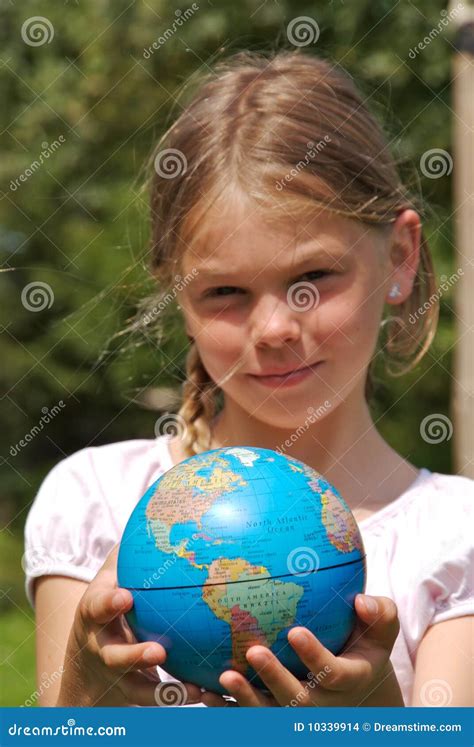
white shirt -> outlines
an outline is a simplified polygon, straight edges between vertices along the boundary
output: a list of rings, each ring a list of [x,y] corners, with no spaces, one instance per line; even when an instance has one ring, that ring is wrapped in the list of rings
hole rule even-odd
[[[367,555],[367,594],[390,597],[397,605],[401,628],[390,657],[407,706],[411,703],[416,652],[427,628],[437,622],[474,613],[472,520],[474,500],[474,481],[465,477],[433,473],[422,467],[416,479],[402,495],[378,512],[358,522]],[[173,465],[166,435],[155,439],[131,440],[82,449],[58,463],[46,476],[29,511],[25,527],[25,589],[30,604],[34,607],[32,592],[33,577],[56,574],[91,582],[115,544],[120,541],[130,514],[148,487]],[[158,672],[163,680],[175,680],[159,667]],[[428,689],[424,694],[429,703],[430,694]],[[436,697],[434,682],[432,698]]]

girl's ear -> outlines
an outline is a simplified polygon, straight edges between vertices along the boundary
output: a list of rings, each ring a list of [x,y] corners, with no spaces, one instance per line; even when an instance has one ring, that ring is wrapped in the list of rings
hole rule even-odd
[[[390,258],[391,267],[389,288],[385,301],[390,304],[399,304],[404,302],[411,293],[416,276],[420,258],[421,222],[419,216],[414,210],[406,209],[400,213],[394,225],[391,241]]]

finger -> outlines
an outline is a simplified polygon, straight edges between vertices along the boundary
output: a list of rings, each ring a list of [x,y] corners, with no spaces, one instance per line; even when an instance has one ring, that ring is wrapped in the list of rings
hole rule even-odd
[[[116,643],[106,643],[99,648],[99,653],[104,663],[108,669],[119,672],[126,672],[132,669],[139,669],[148,668],[154,666],[161,666],[164,662],[166,658],[166,651],[160,644],[153,642],[145,642],[136,644]]]
[[[373,643],[377,643],[384,648],[391,651],[400,630],[400,626],[397,607],[394,601],[387,597],[358,594],[355,599],[355,606],[356,612],[360,620],[365,624],[363,627],[363,634],[366,641],[369,640]]]
[[[178,681],[161,681],[155,685],[154,695],[155,705],[162,706],[178,706],[190,704],[195,704],[201,702],[202,693],[200,687],[191,683],[185,683]]]
[[[113,699],[113,704],[120,705],[156,706],[155,694],[156,684],[148,681],[142,675],[133,672],[129,674],[117,674],[117,677],[110,680],[106,689],[102,690],[98,699],[92,702],[91,706],[101,705],[103,701],[109,697]]]
[[[263,693],[252,686],[244,676],[234,670],[228,670],[220,676],[219,681],[222,686],[228,691],[230,695],[234,697],[238,706],[245,707],[264,707],[275,704],[274,699],[273,701]],[[203,700],[205,695],[203,693]]]
[[[358,595],[355,600],[355,606],[358,617],[358,623],[343,650],[336,658],[338,667],[336,681],[331,683],[337,690],[345,690],[351,687],[356,683],[360,685],[371,681],[375,672],[386,664],[399,631],[399,625],[396,604],[386,597],[368,597],[364,595]],[[376,606],[372,608],[365,605],[365,598],[372,599],[376,602]],[[326,682],[322,682],[322,686],[326,688]]]
[[[156,688],[158,683],[150,683],[138,674],[132,673],[130,674],[122,675],[122,679],[113,684],[118,686],[122,692],[127,702],[139,706],[155,706],[159,705],[156,698]]]
[[[117,570],[118,556],[120,548],[120,542],[115,544],[107,556],[103,564],[90,584],[94,585],[98,583],[108,587],[117,587]]]
[[[336,656],[330,652],[307,628],[293,628],[287,636],[301,660],[309,670],[307,677],[308,685],[312,689],[317,685],[320,689],[341,692],[370,681],[373,675],[374,665],[374,653],[369,658],[366,646],[355,648],[350,652],[345,652]],[[361,640],[359,635],[357,640]]]
[[[122,693],[123,697],[128,703],[140,706],[158,706],[183,705],[200,702],[200,689],[196,686],[191,684],[178,682],[163,682],[153,683],[149,682],[139,673],[133,672],[122,676],[115,681],[110,688],[118,687]]]
[[[293,627],[288,634],[288,639],[293,649],[309,672],[307,679],[313,683],[312,688],[316,682],[319,687],[329,690],[339,690],[344,684],[345,676],[345,670],[343,662],[323,645],[311,631],[303,627]]]
[[[121,591],[117,584],[117,561],[120,548],[120,542],[115,544],[98,572],[91,582],[85,596],[89,602],[89,594],[97,595],[100,593],[104,593],[108,592],[113,594]],[[133,602],[133,598],[127,589],[123,589],[124,601]],[[118,605],[119,596],[116,596],[116,604]],[[94,602],[90,602],[91,606],[94,610]],[[96,609],[100,612],[100,604]]]
[[[133,596],[127,589],[109,588],[101,588],[97,585],[93,586],[93,581],[82,598],[79,607],[79,611],[84,621],[102,625],[110,622],[122,614],[128,611],[133,605]]]
[[[299,681],[289,670],[285,668],[274,654],[266,647],[260,645],[256,646],[252,646],[247,650],[246,655],[247,660],[257,673],[279,705],[284,706],[289,704],[301,690],[301,686]],[[260,698],[263,695],[259,693]]]

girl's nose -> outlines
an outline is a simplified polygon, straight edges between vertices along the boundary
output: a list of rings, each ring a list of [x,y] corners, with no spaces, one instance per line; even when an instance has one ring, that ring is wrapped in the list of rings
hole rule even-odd
[[[250,334],[253,344],[260,346],[280,346],[285,343],[292,342],[299,339],[301,333],[300,320],[301,313],[291,308],[286,297],[278,298],[273,295],[267,295],[259,301],[254,308],[251,320],[251,330]]]

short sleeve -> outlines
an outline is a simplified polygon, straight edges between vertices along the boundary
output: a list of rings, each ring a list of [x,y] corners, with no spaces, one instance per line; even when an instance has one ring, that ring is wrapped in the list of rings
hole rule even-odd
[[[40,487],[29,511],[25,525],[23,567],[25,574],[25,590],[29,603],[34,608],[33,586],[35,578],[45,575],[62,575],[88,582],[92,580],[117,540],[112,530],[114,523],[111,519],[109,506],[94,473],[91,460],[88,454],[92,449],[84,449],[61,461],[47,474]]]
[[[432,570],[424,582],[429,595],[431,618],[429,622],[430,625],[461,616],[474,614],[474,548],[472,527],[474,523],[474,481],[464,477],[452,476],[447,478],[451,489],[445,491],[444,510],[438,519],[444,518],[435,535],[437,539],[436,550],[433,554],[434,561]]]
[[[461,557],[455,557],[443,563],[435,575],[432,596],[434,604],[434,611],[431,624],[465,615],[474,615],[473,569],[474,565],[474,553],[471,548],[469,556]]]

